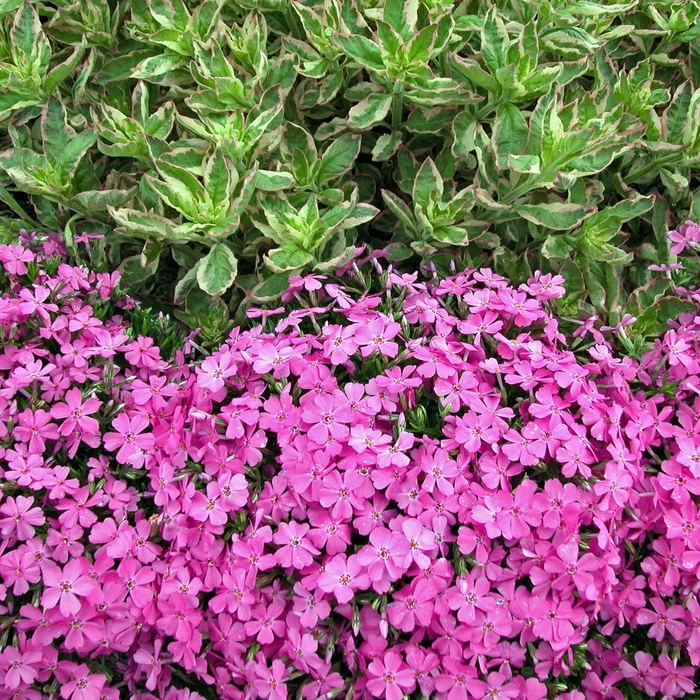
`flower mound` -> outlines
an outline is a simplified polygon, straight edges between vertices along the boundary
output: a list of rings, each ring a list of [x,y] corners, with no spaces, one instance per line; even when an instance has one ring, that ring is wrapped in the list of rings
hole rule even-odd
[[[684,315],[642,361],[616,357],[601,333],[588,324],[566,337],[549,311],[563,279],[537,275],[518,290],[484,269],[425,284],[377,268],[378,292],[364,289],[364,272],[333,281],[318,277],[291,280],[284,309],[251,312],[259,326],[234,330],[222,347],[198,364],[183,350],[168,362],[151,338],[135,334],[129,300],[113,301],[115,279],[56,262],[55,242],[0,247],[6,293],[0,300],[0,433],[3,476],[0,516],[4,649],[0,654],[0,698],[104,700],[372,697],[399,700],[406,693],[450,700],[570,698],[604,700],[638,694],[680,697],[694,688],[694,665],[700,664],[700,523],[697,506],[700,489],[700,316]]]

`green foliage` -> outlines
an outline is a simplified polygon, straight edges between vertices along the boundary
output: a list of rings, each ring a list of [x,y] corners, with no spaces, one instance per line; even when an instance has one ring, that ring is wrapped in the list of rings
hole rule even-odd
[[[134,293],[194,324],[214,314],[224,329],[243,302],[279,295],[290,272],[333,270],[350,262],[359,244],[386,249],[406,266],[489,266],[517,281],[538,269],[566,274],[572,297],[616,324],[626,311],[638,316],[660,308],[669,288],[648,266],[675,263],[665,238],[667,229],[699,213],[693,172],[700,163],[700,12],[698,1],[609,3],[578,0],[469,0],[274,0],[228,3],[218,0],[93,0],[53,3],[10,0],[0,4],[0,229],[10,231],[18,226],[61,231],[70,247],[80,233],[106,233],[102,252],[107,265],[119,268]]]

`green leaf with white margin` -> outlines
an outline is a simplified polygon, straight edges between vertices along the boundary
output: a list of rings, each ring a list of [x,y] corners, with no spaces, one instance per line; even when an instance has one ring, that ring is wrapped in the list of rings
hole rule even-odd
[[[281,273],[301,268],[309,264],[313,259],[311,254],[301,249],[291,245],[271,250],[264,258],[265,264],[275,272]]]
[[[508,155],[507,167],[514,172],[525,174],[539,174],[541,170],[540,158],[535,155]]]
[[[292,187],[295,181],[294,177],[291,173],[276,171],[258,170],[255,183],[257,189],[268,192],[278,191]]]
[[[484,62],[494,76],[497,70],[504,67],[508,64],[507,54],[510,42],[509,36],[504,24],[495,7],[491,7],[488,11],[484,20],[483,29],[481,35],[481,52]]]
[[[339,34],[337,33],[333,35],[334,41],[339,48],[347,55],[362,66],[371,71],[378,72],[384,72],[385,68],[382,58],[381,50],[377,44],[371,40],[360,35],[346,34]]]
[[[571,248],[567,242],[565,241],[563,236],[549,235],[545,240],[541,248],[541,252],[544,257],[548,259],[555,258],[563,259],[569,255]]]
[[[372,159],[376,162],[383,162],[390,159],[397,151],[401,144],[402,136],[400,131],[394,131],[389,134],[383,134],[379,136],[372,150]]]
[[[552,230],[569,230],[579,225],[588,217],[595,213],[595,208],[575,204],[554,202],[556,203],[545,203],[534,205],[516,205],[514,208],[517,213],[528,221]]]
[[[415,34],[417,20],[418,14],[419,0],[385,0],[383,12],[383,20],[388,24],[407,42],[411,40]]]
[[[321,157],[317,177],[319,185],[324,186],[330,181],[335,179],[347,173],[353,166],[360,151],[361,145],[361,136],[352,134],[346,133],[331,143]]]
[[[392,100],[392,96],[377,93],[373,93],[363,100],[354,106],[349,110],[347,123],[350,128],[361,131],[368,129],[383,121],[388,114],[391,107]]]
[[[197,272],[197,282],[203,291],[212,296],[218,296],[225,292],[233,283],[237,274],[237,261],[233,253],[225,243],[216,243],[202,260]]]
[[[76,46],[72,54],[64,61],[56,66],[48,73],[44,82],[44,89],[46,94],[51,94],[55,88],[69,76],[72,74],[82,57],[87,46],[87,42],[84,36],[80,44]]]
[[[388,208],[409,231],[414,234],[416,233],[416,224],[413,213],[405,202],[389,190],[382,189],[381,193],[384,201]]]
[[[524,151],[527,144],[528,134],[528,127],[526,119],[517,107],[511,103],[500,104],[497,110],[492,135],[498,168],[503,169],[507,167],[509,155],[519,156]]]
[[[51,57],[51,47],[43,31],[40,19],[36,11],[30,2],[24,2],[16,13],[10,35],[10,49],[16,66],[32,66],[32,73],[45,74]],[[24,53],[24,58],[19,56],[19,52]]]
[[[348,229],[370,221],[376,217],[379,212],[379,209],[367,203],[358,203],[352,210],[350,214],[342,223],[342,229]]]
[[[436,191],[441,201],[444,191],[444,186],[442,177],[433,160],[428,156],[421,166],[415,178],[413,189],[413,198],[414,202],[422,206],[424,210],[429,206],[431,192]]]
[[[626,222],[651,210],[654,205],[655,198],[652,194],[648,196],[639,196],[634,199],[623,200],[612,206],[605,207],[588,219],[582,228],[579,235],[583,238],[591,238],[600,243],[608,241],[618,234],[622,223]]]
[[[206,162],[203,169],[203,182],[206,193],[215,211],[219,211],[225,216],[228,210],[234,190],[238,182],[238,173],[225,157],[220,149],[216,149]]]
[[[171,235],[171,225],[169,220],[154,213],[122,208],[122,209],[108,205],[106,206],[109,213],[118,225],[117,229],[119,233],[128,237],[134,237],[141,238],[152,236],[166,241]]]
[[[291,272],[282,272],[273,274],[253,289],[251,295],[254,301],[261,303],[269,302],[279,298],[289,287],[288,279]]]

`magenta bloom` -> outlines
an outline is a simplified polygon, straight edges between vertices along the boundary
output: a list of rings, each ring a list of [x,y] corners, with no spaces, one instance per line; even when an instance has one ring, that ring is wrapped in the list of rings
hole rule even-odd
[[[197,492],[193,495],[189,515],[196,520],[200,522],[208,522],[215,526],[224,525],[228,520],[228,515],[226,510],[223,506],[223,499],[221,497],[221,491],[217,482],[210,482],[207,486],[206,495],[201,492]]]
[[[17,498],[9,497],[0,507],[0,513],[8,517],[0,519],[0,531],[5,538],[14,534],[19,540],[27,540],[33,537],[35,533],[35,526],[39,527],[45,523],[46,519],[40,507],[32,507],[34,503],[34,497],[17,496]]]
[[[79,597],[84,598],[95,591],[95,583],[87,574],[87,560],[81,558],[69,562],[62,570],[54,564],[47,561],[44,565],[42,574],[45,588],[41,598],[41,603],[47,610],[59,606],[60,613],[66,616],[77,613],[80,609],[81,605]]]
[[[279,660],[274,660],[269,669],[265,664],[261,663],[256,664],[255,671],[258,678],[253,684],[260,697],[271,700],[285,700],[287,697],[287,686],[284,681],[287,679],[288,675],[287,667]]]
[[[71,675],[71,680],[60,686],[60,692],[62,697],[67,700],[100,700],[104,686],[106,682],[106,677],[102,674],[92,674],[85,664],[81,664],[76,667]]]
[[[129,416],[125,413],[121,413],[114,420],[112,424],[117,432],[109,432],[104,435],[104,444],[106,449],[110,451],[118,450],[116,458],[120,464],[130,463],[137,455],[139,449],[150,450],[153,445],[153,435],[141,433],[149,427],[149,422],[145,415],[138,413]]]
[[[8,689],[13,690],[23,685],[27,686],[32,684],[36,678],[42,665],[42,652],[38,649],[29,649],[23,652],[15,647],[9,646],[4,649],[0,655],[0,669],[5,670],[4,685]]]
[[[355,590],[366,588],[370,579],[355,555],[346,558],[344,554],[338,554],[326,564],[325,571],[318,577],[318,586],[322,591],[334,594],[339,603],[346,603],[354,597]]]
[[[276,553],[277,562],[286,567],[292,566],[296,569],[301,569],[311,564],[314,556],[321,553],[305,537],[311,527],[305,523],[298,523],[293,521],[289,523],[280,523],[277,531],[273,537],[275,543],[282,546]]]
[[[64,395],[65,403],[54,404],[51,409],[51,415],[55,418],[64,419],[58,431],[62,436],[69,436],[77,427],[87,434],[95,434],[99,432],[99,422],[90,416],[98,411],[103,402],[95,398],[89,398],[83,401],[83,392],[77,388],[72,388]]]
[[[389,651],[380,659],[374,659],[369,665],[367,671],[367,688],[375,698],[384,697],[388,700],[402,700],[404,693],[411,693],[415,687],[415,672],[403,661],[398,653]]]

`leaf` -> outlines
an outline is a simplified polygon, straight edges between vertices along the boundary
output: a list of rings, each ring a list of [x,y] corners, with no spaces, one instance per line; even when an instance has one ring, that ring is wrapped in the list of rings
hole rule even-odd
[[[301,268],[309,264],[313,259],[310,253],[290,245],[271,250],[264,258],[266,265],[275,272],[284,272]]]
[[[606,294],[604,284],[604,276],[598,264],[584,255],[577,254],[575,260],[582,275],[589,294],[589,299],[592,305],[599,311],[604,311],[604,307],[606,299]]]
[[[373,93],[350,109],[347,122],[349,127],[360,131],[368,129],[384,120],[390,110],[392,101],[392,96],[383,94]]]
[[[334,34],[334,40],[337,45],[343,52],[362,66],[371,71],[378,72],[384,72],[385,68],[380,49],[375,42],[360,35],[346,34]]]
[[[555,202],[532,205],[523,204],[514,206],[515,211],[528,221],[552,230],[569,230],[581,224],[584,220],[595,212],[594,207],[586,207],[576,204]]]
[[[121,276],[121,283],[125,286],[132,286],[140,283],[152,276],[154,270],[143,266],[141,260],[141,254],[124,258],[118,268]]]
[[[280,297],[289,287],[288,279],[291,273],[289,272],[284,272],[280,273],[275,273],[259,284],[253,289],[251,295],[254,301],[258,303],[264,303],[272,301]]]
[[[566,258],[571,250],[571,248],[565,240],[563,236],[555,236],[551,235],[547,237],[542,245],[541,250],[543,256],[548,259],[555,258]]]
[[[453,140],[452,151],[453,156],[459,159],[466,159],[470,153],[475,150],[475,138],[477,126],[477,122],[475,118],[467,112],[462,112],[456,116],[453,122],[452,127]]]
[[[171,231],[170,220],[150,212],[144,212],[131,209],[120,209],[107,205],[107,210],[112,217],[119,225],[118,229],[123,235],[144,238],[150,236],[163,239],[169,238]]]
[[[80,192],[73,197],[73,201],[77,204],[76,209],[78,209],[91,218],[101,219],[106,218],[109,214],[108,207],[116,207],[120,206],[130,198],[135,193],[135,187],[128,190],[93,190]]]
[[[31,64],[37,63],[41,66],[47,67],[51,51],[47,40],[43,32],[41,22],[35,8],[28,2],[24,2],[16,13],[10,36],[13,56],[16,56],[15,50],[21,51],[29,60]],[[16,65],[21,65],[20,61],[15,60]]]
[[[336,179],[350,170],[354,165],[360,150],[361,144],[361,136],[346,133],[336,140],[326,149],[321,158],[317,178],[318,185],[324,186],[330,181]]]
[[[419,0],[385,0],[383,14],[384,21],[388,24],[407,42],[414,36],[418,14]]]
[[[500,104],[497,109],[493,129],[493,138],[498,166],[502,169],[507,167],[509,155],[521,155],[527,144],[528,132],[528,126],[524,116],[516,106],[511,103]]]
[[[219,296],[233,284],[237,274],[237,261],[233,253],[225,243],[216,243],[202,260],[197,272],[197,282],[203,291],[212,296]]]
[[[508,155],[507,167],[514,171],[514,172],[526,174],[539,174],[541,170],[540,158],[535,155]]]
[[[389,134],[383,134],[379,136],[372,150],[372,159],[376,162],[383,162],[390,159],[396,152],[401,144],[402,135],[400,131],[393,131]]]
[[[293,175],[289,173],[280,171],[276,171],[258,170],[257,173],[255,183],[256,188],[267,192],[277,191],[289,188],[293,186],[295,181]]]
[[[444,190],[442,177],[435,164],[431,158],[426,158],[419,170],[414,181],[413,192],[413,201],[425,209],[429,206],[432,192],[436,192],[441,201]]]
[[[406,228],[411,232],[415,232],[416,224],[412,212],[406,203],[391,191],[383,189],[381,192],[383,199],[389,209]]]
[[[215,209],[225,215],[228,211],[234,189],[238,181],[238,174],[220,150],[216,149],[205,164],[203,172],[203,182],[206,193]]]
[[[87,46],[84,36],[80,43],[66,60],[54,67],[47,75],[44,81],[44,89],[47,95],[53,93],[54,89],[73,73],[76,67],[79,63]]]
[[[501,68],[507,65],[507,53],[510,42],[508,34],[504,24],[495,7],[491,7],[488,11],[485,18],[481,35],[481,52],[483,60],[493,75]]]
[[[595,238],[602,242],[612,239],[619,231],[622,224],[651,210],[654,204],[655,196],[638,196],[634,199],[623,200],[612,206],[608,206],[591,216],[585,224],[580,233],[584,237]]]

